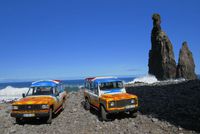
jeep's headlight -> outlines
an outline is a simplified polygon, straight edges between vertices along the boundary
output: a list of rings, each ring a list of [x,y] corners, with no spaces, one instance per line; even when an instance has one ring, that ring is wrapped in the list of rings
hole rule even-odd
[[[13,111],[14,110],[18,110],[18,106],[12,106]]]
[[[135,100],[133,99],[131,99],[131,104],[134,104],[135,102]]]
[[[114,107],[115,106],[115,102],[113,101],[112,101],[109,103],[110,107]]]
[[[41,105],[41,108],[44,109],[48,109],[49,107],[49,105]]]

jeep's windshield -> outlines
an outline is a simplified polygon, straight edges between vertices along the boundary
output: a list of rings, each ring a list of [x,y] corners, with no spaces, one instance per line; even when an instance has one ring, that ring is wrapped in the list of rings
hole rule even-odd
[[[27,96],[41,95],[52,95],[53,93],[53,87],[31,87],[27,93]]]
[[[101,83],[99,87],[100,87],[100,90],[109,90],[119,88],[123,88],[123,82],[121,81],[117,81],[119,82],[109,82]]]

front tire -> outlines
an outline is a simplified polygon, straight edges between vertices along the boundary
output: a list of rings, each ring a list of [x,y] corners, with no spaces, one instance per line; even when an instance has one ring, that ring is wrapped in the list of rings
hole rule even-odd
[[[101,111],[101,115],[102,121],[107,121],[108,120],[107,116],[108,114],[105,109],[104,106],[102,106],[100,107]]]
[[[52,123],[52,119],[53,111],[51,107],[49,111],[49,116],[47,120],[47,124],[51,124]]]
[[[137,117],[138,113],[137,111],[131,111],[130,113],[130,117],[135,118]]]
[[[20,118],[16,118],[16,124],[22,124],[22,119]]]

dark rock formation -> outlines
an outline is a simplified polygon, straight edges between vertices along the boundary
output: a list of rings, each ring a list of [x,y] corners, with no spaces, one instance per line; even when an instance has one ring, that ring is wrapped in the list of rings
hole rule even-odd
[[[155,75],[157,79],[162,80],[164,80],[174,78],[176,77],[176,63],[174,59],[174,56],[173,47],[168,37],[164,31],[163,32],[160,25],[161,23],[161,18],[159,14],[153,14],[152,18],[153,20],[153,27],[151,35],[151,40],[152,46],[150,51],[149,52],[149,65],[148,63],[149,69],[149,74]]]
[[[182,48],[180,49],[179,58],[177,69],[177,78],[193,79],[197,79],[197,75],[195,73],[195,66],[192,54],[188,47],[187,42],[185,42],[182,44]]]
[[[139,100],[140,107],[139,110],[142,114],[143,115],[151,115],[155,117],[160,120],[164,121],[169,122],[175,125],[188,130],[194,130],[198,131],[193,133],[200,133],[200,119],[199,121],[200,113],[200,80],[192,80],[188,81],[182,82],[175,84],[174,80],[173,82],[162,82],[156,83],[152,85],[134,86],[128,86],[125,90],[129,93],[135,94],[138,96]],[[173,133],[177,133],[177,131],[175,132],[171,132]],[[185,132],[187,133],[189,134],[189,132]]]

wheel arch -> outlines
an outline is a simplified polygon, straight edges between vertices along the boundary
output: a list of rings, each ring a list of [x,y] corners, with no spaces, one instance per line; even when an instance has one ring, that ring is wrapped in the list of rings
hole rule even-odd
[[[89,100],[87,101],[90,102],[90,97],[89,96],[85,96],[85,100]]]
[[[99,103],[100,101],[99,105],[100,107],[98,108],[101,108],[102,105],[107,112],[106,105],[106,101],[100,100]]]
[[[52,104],[51,103],[50,108],[52,108],[52,111],[54,111],[54,105]]]

